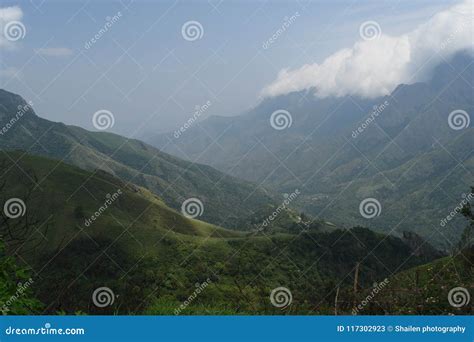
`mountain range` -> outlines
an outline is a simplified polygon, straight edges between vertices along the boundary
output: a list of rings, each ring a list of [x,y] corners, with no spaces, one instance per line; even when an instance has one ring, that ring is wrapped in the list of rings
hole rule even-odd
[[[0,125],[6,128],[12,118],[19,117],[0,136],[0,149],[11,150],[22,150],[26,153],[48,157],[63,161],[86,170],[99,170],[118,177],[126,182],[143,186],[160,196],[171,208],[180,209],[186,200],[195,198],[200,201],[199,218],[208,222],[228,227],[241,227],[254,211],[275,203],[274,194],[250,183],[222,173],[209,166],[192,163],[176,158],[136,139],[129,139],[115,134],[104,132],[92,132],[81,128],[47,120],[36,115],[31,104],[27,103],[22,97],[4,90],[0,90]]]
[[[469,122],[474,110],[474,95],[473,86],[474,74],[473,55],[471,51],[463,51],[437,66],[425,82],[399,85],[390,95],[373,99],[366,99],[353,96],[319,98],[310,90],[265,99],[258,105],[242,115],[230,117],[214,116],[196,123],[177,138],[172,133],[146,138],[149,143],[177,157],[213,166],[221,171],[283,193],[301,189],[301,194],[293,204],[300,210],[316,218],[323,218],[343,227],[359,224],[396,235],[405,230],[415,231],[439,245],[448,248],[452,247],[448,241],[458,239],[464,226],[463,220],[457,216],[444,227],[439,224],[459,203],[474,180],[474,129]],[[376,216],[369,219],[360,214],[359,205],[366,198],[377,200],[380,205]],[[280,114],[281,128],[271,117]],[[458,124],[449,121],[461,112]]]
[[[175,156],[140,141],[105,132],[94,132],[41,118],[21,96],[0,89],[0,211],[0,283],[0,303],[7,302],[30,273],[35,282],[23,299],[7,309],[14,314],[317,314],[348,313],[375,287],[374,282],[388,282],[389,291],[365,308],[363,313],[472,313],[472,307],[454,308],[446,300],[432,304],[430,298],[446,298],[450,288],[472,285],[472,248],[467,242],[456,256],[447,256],[441,247],[454,251],[466,222],[460,213],[443,228],[438,220],[450,213],[473,182],[473,127],[451,128],[449,114],[459,109],[472,114],[472,55],[459,53],[453,60],[438,67],[430,81],[400,86],[389,96],[372,100],[349,97],[319,99],[306,91],[269,99],[240,117],[213,117],[186,130],[178,139],[166,134],[149,140]],[[282,310],[268,299],[273,290],[284,287],[293,302]],[[374,198],[381,204],[373,218],[364,217],[358,208],[361,201]],[[103,307],[94,302],[95,291],[106,288],[111,302]],[[198,202],[198,215],[190,215],[182,207],[187,200]],[[286,115],[287,127],[281,130],[278,122],[269,120],[275,112]],[[189,303],[197,288],[207,288]],[[11,200],[17,201],[11,213],[7,209]],[[440,242],[447,238],[452,242],[446,247]],[[469,229],[465,229],[464,240],[469,241]]]
[[[0,160],[2,170],[0,200],[3,204],[10,198],[20,198],[25,202],[24,215],[14,218],[0,217],[0,231],[8,254],[17,257],[22,265],[27,265],[35,285],[28,289],[39,303],[26,313],[69,314],[174,314],[193,293],[198,285],[207,287],[190,307],[181,308],[183,314],[282,314],[281,309],[272,305],[268,297],[273,288],[285,285],[294,297],[293,307],[284,313],[331,313],[336,285],[341,287],[341,305],[353,297],[349,289],[356,280],[361,289],[370,288],[374,282],[444,256],[414,235],[407,235],[401,238],[379,234],[365,228],[357,227],[349,230],[311,231],[295,233],[251,234],[229,230],[187,218],[169,207],[158,197],[146,189],[125,182],[107,173],[87,171],[54,159],[25,154],[21,151],[3,151]],[[105,288],[112,294],[107,306],[99,306],[93,300],[95,290]],[[27,270],[3,269],[2,277],[21,279]],[[25,307],[20,307],[8,313],[25,314]],[[0,303],[8,298],[8,291],[0,293]],[[14,281],[10,292],[17,289]],[[355,281],[355,265],[359,270]],[[75,191],[83,183],[84,189]]]

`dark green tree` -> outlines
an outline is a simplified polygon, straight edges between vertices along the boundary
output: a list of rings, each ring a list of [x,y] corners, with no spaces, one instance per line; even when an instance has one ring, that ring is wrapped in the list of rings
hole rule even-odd
[[[0,239],[0,313],[4,315],[18,315],[35,314],[44,306],[33,296],[34,281],[30,276],[30,270],[17,264],[14,258],[6,255],[5,252],[3,243]]]

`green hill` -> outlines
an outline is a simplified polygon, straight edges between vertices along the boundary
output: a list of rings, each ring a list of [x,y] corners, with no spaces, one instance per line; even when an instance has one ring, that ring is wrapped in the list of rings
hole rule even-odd
[[[150,234],[154,237],[177,233],[191,237],[210,237],[215,234],[222,237],[239,237],[242,233],[229,231],[198,220],[187,219],[178,212],[170,208],[158,197],[146,189],[123,181],[104,172],[89,172],[52,159],[28,155],[21,151],[6,152],[0,157],[3,173],[2,177],[7,183],[2,190],[2,198],[16,197],[29,199],[27,206],[28,212],[34,212],[33,208],[38,208],[36,215],[39,221],[62,227],[60,233],[52,231],[45,234],[45,238],[49,241],[47,248],[59,248],[62,242],[75,237],[95,236],[112,238],[125,229],[129,230],[133,225],[141,228],[130,232],[139,235],[140,241],[152,244],[157,242],[147,238]],[[94,216],[101,216],[97,221],[89,219]],[[103,214],[99,211],[100,207],[107,207]],[[113,204],[107,204],[107,199]],[[48,220],[49,215],[54,216]]]
[[[365,228],[299,231],[294,233],[240,233],[186,218],[166,206],[160,198],[143,188],[128,184],[104,172],[92,173],[56,160],[25,154],[21,151],[3,152],[0,157],[2,173],[0,180],[0,202],[3,206],[11,198],[22,199],[25,205],[24,215],[10,219],[3,210],[0,220],[0,230],[8,255],[14,256],[18,263],[31,267],[31,274],[34,284],[30,289],[44,307],[32,309],[34,313],[82,312],[92,314],[144,314],[174,314],[176,310],[183,314],[198,313],[202,314],[221,313],[244,314],[331,313],[334,300],[333,291],[337,286],[346,287],[353,283],[355,265],[360,263],[359,282],[361,288],[387,277],[396,270],[402,270],[428,262],[440,256],[434,249],[422,248],[409,235],[404,239],[375,233]],[[272,289],[282,286],[288,288],[292,294],[292,304],[284,311],[272,305],[269,297]],[[94,290],[106,286],[114,292],[114,303],[101,309],[92,300]],[[197,291],[196,283],[201,290],[203,284],[207,284],[185,309],[178,309]]]
[[[36,116],[32,107],[19,96],[0,89],[0,129],[6,128],[0,132],[0,148],[7,150],[23,150],[30,154],[39,155],[54,158],[90,171],[101,170],[109,173],[125,181],[143,186],[159,196],[170,206],[179,210],[185,200],[191,198],[198,198],[203,204],[202,220],[230,228],[242,227],[251,213],[261,207],[275,203],[273,196],[264,189],[255,185],[224,174],[208,166],[188,162],[171,156],[138,140],[130,139],[114,134],[102,132],[92,132],[76,127],[49,121]]]
[[[474,252],[472,248],[463,253],[439,259],[433,262],[412,268],[387,278],[386,283],[367,305],[358,312],[358,314],[387,314],[433,315],[474,314],[474,307],[472,301],[463,296],[461,288],[472,294],[474,289],[473,283],[474,275],[473,263],[474,259]],[[357,294],[356,299],[347,292],[348,300],[359,303],[366,299],[371,295],[373,288],[367,288]],[[456,293],[457,288],[459,298],[455,299],[450,293]],[[456,307],[449,302],[450,297],[453,302],[460,305]],[[346,307],[346,313],[352,313],[352,308]]]

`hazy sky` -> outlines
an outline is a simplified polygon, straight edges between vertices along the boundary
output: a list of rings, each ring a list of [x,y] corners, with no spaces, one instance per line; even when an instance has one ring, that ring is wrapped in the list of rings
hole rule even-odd
[[[104,109],[113,113],[115,121],[111,131],[130,136],[139,137],[149,133],[175,130],[191,117],[197,105],[211,104],[201,118],[211,115],[236,115],[257,104],[263,89],[275,80],[282,69],[298,70],[305,64],[321,63],[327,57],[344,48],[351,47],[360,39],[359,28],[363,22],[376,21],[384,35],[396,36],[411,31],[437,13],[459,1],[244,1],[47,1],[0,1],[0,68],[0,87],[19,94],[32,102],[38,115],[50,119],[93,129],[92,118],[95,112]],[[12,21],[20,21],[24,27],[21,37],[5,39],[5,26]],[[183,32],[183,25],[192,20],[190,31]],[[193,24],[199,36],[193,36]]]

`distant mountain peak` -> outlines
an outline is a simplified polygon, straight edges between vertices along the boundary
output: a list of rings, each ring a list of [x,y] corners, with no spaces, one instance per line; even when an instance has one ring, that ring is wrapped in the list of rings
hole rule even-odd
[[[33,101],[27,101],[21,96],[12,92],[8,91],[4,89],[0,89],[0,122],[10,122],[11,120],[15,121],[26,116],[36,116],[33,107]]]

